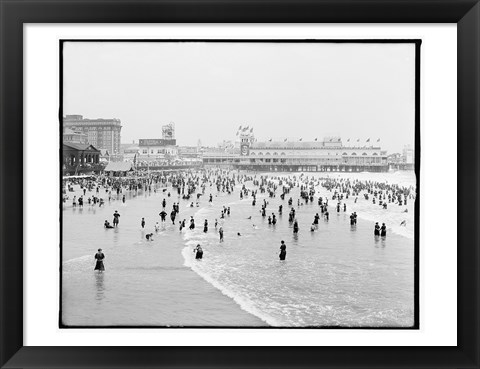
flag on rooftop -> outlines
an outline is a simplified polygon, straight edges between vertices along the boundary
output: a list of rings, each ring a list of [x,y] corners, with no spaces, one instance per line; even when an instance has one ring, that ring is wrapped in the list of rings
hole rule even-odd
[[[302,138],[300,138],[299,141],[302,141]]]

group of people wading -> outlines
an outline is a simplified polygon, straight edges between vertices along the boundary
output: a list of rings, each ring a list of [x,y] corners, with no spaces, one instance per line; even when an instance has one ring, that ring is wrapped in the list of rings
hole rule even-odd
[[[162,190],[165,196],[161,201],[160,222],[165,223],[168,213],[173,225],[178,225],[180,232],[187,228],[191,230],[195,230],[195,218],[191,216],[187,227],[186,219],[177,220],[180,210],[180,201],[184,200],[186,208],[192,207],[191,197],[196,198],[197,207],[203,195],[209,206],[213,206],[214,198],[220,194],[231,195],[238,187],[240,200],[251,201],[252,208],[257,206],[257,198],[261,193],[264,197],[260,203],[259,213],[268,223],[268,227],[276,228],[281,220],[284,204],[289,206],[288,221],[295,237],[301,231],[296,212],[301,206],[319,206],[319,211],[314,214],[310,229],[313,232],[319,229],[319,221],[322,217],[326,223],[330,218],[328,200],[336,201],[335,209],[338,214],[347,212],[346,200],[352,198],[354,206],[360,197],[363,201],[370,201],[386,210],[386,204],[406,205],[409,200],[415,198],[415,188],[381,182],[353,180],[346,178],[321,178],[309,177],[304,174],[279,176],[259,175],[251,175],[218,169],[205,169],[200,171],[190,171],[154,174],[147,178],[120,180],[115,180],[102,177],[95,181],[91,179],[84,181],[77,180],[73,183],[64,183],[64,193],[72,191],[73,185],[80,185],[85,197],[87,190],[99,194],[102,186],[112,201],[111,193],[116,193],[118,199],[125,203],[125,192],[152,191],[156,192]],[[279,205],[277,213],[268,210],[269,200],[278,196],[286,203]],[[115,209],[112,224],[106,220],[103,226],[107,229],[119,227],[120,214]],[[211,223],[218,234],[220,243],[224,243],[224,228],[218,225],[218,219],[211,219]],[[382,237],[386,237],[386,225],[376,222],[373,235]],[[101,250],[94,256],[97,261],[95,270],[104,271],[103,260],[105,256]],[[225,223],[230,216],[231,207],[223,206],[218,217]],[[282,239],[278,256],[280,260],[286,260],[286,244]],[[193,250],[196,259],[203,259],[204,251],[199,243]],[[350,213],[350,224],[354,230],[357,224],[357,212]],[[211,232],[209,220],[203,219],[203,233]],[[320,187],[332,195],[314,198]],[[295,187],[299,189],[300,197],[294,200],[290,194]],[[142,230],[146,227],[148,220],[143,216],[140,223]],[[148,233],[146,237],[147,241],[153,241],[153,233]],[[160,232],[160,224],[155,222],[155,232]],[[170,200],[175,194],[179,197],[173,204]],[[167,208],[168,202],[173,205],[169,214]],[[235,231],[238,237],[242,236],[240,232]],[[74,197],[75,206],[78,200]],[[206,195],[207,188],[211,191]],[[258,229],[253,223],[253,228]],[[217,195],[213,195],[216,189]]]

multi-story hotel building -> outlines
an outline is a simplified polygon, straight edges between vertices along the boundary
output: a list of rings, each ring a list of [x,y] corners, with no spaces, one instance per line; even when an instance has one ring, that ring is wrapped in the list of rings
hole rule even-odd
[[[82,132],[87,135],[88,143],[98,149],[106,149],[113,156],[120,155],[121,130],[122,126],[120,120],[115,118],[111,119],[87,119],[80,115],[66,115],[63,119],[63,128]]]
[[[66,143],[74,143],[87,144],[88,142],[88,136],[84,133],[81,131],[74,131],[68,128],[64,128],[63,131],[63,142]]]

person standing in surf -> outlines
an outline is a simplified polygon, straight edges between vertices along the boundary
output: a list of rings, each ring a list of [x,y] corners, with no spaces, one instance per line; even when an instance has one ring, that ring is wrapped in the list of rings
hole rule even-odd
[[[386,227],[385,223],[382,223],[382,225],[380,233],[381,237],[386,237]]]
[[[224,240],[224,232],[222,226],[221,228],[220,226],[219,231],[220,242],[223,242]]]
[[[192,230],[195,228],[195,224],[193,216],[191,216],[189,229]]]
[[[378,222],[375,223],[374,232],[374,236],[380,236],[380,227],[378,223]]]
[[[95,255],[96,262],[95,269],[93,270],[98,270],[99,272],[100,273],[104,271],[105,269],[103,261],[105,259],[105,255],[103,253],[101,248],[99,248],[97,253]]]
[[[293,228],[293,232],[294,234],[298,233],[299,229],[298,223],[296,219],[294,222]]]
[[[194,250],[194,252],[196,252],[195,260],[196,259],[202,259],[203,257],[203,251],[199,243]]]
[[[113,218],[113,223],[114,227],[118,227],[120,214],[119,214],[117,210],[116,209],[113,215],[114,219]]]
[[[281,242],[279,258],[281,259],[279,260],[285,260],[286,256],[286,246],[284,241],[282,240]]]
[[[207,219],[205,219],[203,232],[206,233],[208,232],[208,223]]]

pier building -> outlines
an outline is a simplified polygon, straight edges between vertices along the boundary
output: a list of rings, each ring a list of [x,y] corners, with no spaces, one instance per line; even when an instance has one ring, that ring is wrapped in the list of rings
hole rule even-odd
[[[358,141],[351,145],[344,145],[340,137],[326,137],[319,141],[315,140],[304,141],[303,139],[292,140],[292,139],[256,141],[252,129],[239,133],[235,149],[229,152],[207,152],[203,154],[203,162],[205,166],[213,165],[227,166],[240,170],[292,172],[300,171],[309,172],[337,171],[346,172],[359,172],[363,171],[378,172],[388,172],[387,153],[377,144],[370,144],[370,138],[362,145]]]

